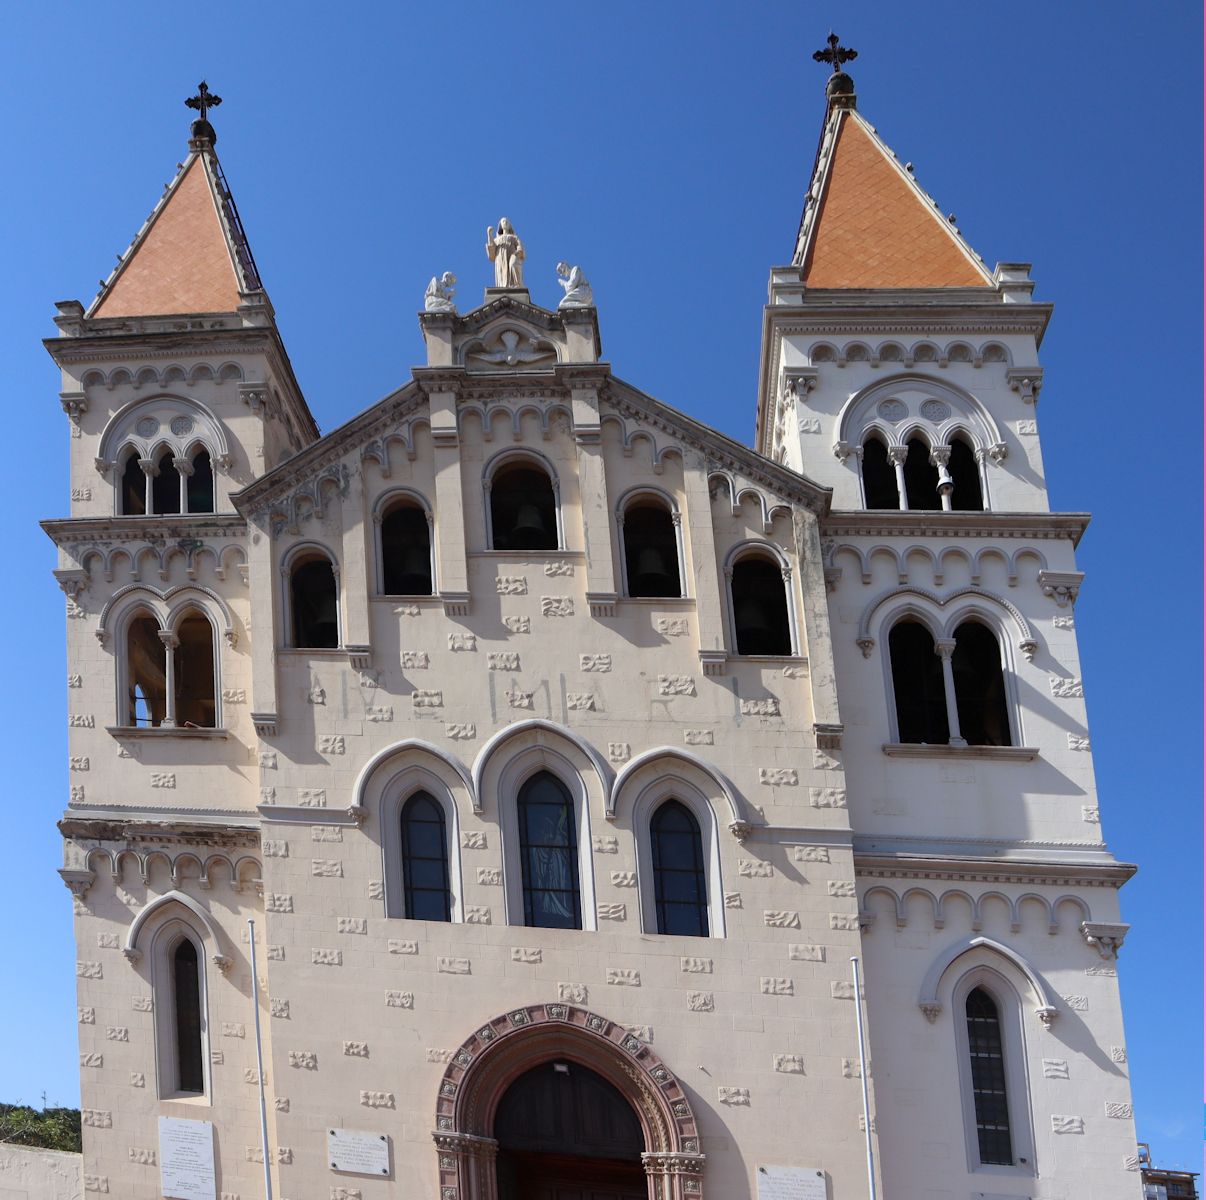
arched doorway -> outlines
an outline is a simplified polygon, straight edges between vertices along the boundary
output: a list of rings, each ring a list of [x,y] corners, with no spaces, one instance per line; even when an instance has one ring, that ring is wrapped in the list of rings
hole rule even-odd
[[[493,1133],[498,1145],[498,1200],[647,1200],[648,1190],[641,1156],[646,1146],[639,1118],[621,1092],[588,1067],[562,1059],[552,1059],[529,1070],[510,1085],[497,1106]]]
[[[495,1017],[482,1026],[455,1051],[439,1085],[434,1136],[438,1155],[440,1196],[455,1200],[704,1200],[704,1157],[692,1105],[674,1075],[641,1039],[604,1017],[560,1002],[524,1007]]]

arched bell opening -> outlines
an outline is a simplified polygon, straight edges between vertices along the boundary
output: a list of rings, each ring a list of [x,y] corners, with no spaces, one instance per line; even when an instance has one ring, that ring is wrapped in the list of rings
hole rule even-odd
[[[565,1004],[551,1003],[512,1011],[488,1021],[454,1053],[439,1087],[434,1137],[438,1153],[440,1194],[471,1196],[478,1200],[568,1200],[590,1195],[601,1200],[697,1200],[702,1200],[704,1159],[692,1106],[675,1077],[640,1039],[606,1018]]]

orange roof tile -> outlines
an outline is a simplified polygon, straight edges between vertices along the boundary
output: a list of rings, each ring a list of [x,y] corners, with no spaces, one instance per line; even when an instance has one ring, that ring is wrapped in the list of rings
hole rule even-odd
[[[235,311],[240,302],[238,281],[201,154],[196,154],[141,241],[137,243],[92,315],[99,318]]]
[[[953,231],[907,178],[856,114],[850,112],[840,115],[841,123],[828,167],[827,179],[802,272],[806,286],[821,288],[919,288],[989,286],[989,280],[961,246]]]

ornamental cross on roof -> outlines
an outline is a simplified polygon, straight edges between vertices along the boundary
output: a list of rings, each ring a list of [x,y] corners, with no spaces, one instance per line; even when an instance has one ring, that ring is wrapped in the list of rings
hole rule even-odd
[[[838,36],[831,31],[827,39],[828,48],[814,52],[813,57],[815,61],[828,63],[832,64],[834,74],[839,73],[842,65],[857,58],[857,50],[842,47]]]
[[[198,95],[185,100],[186,106],[198,110],[202,121],[206,121],[207,111],[211,108],[219,106],[222,102],[221,96],[210,93],[207,84],[203,79],[198,88]]]

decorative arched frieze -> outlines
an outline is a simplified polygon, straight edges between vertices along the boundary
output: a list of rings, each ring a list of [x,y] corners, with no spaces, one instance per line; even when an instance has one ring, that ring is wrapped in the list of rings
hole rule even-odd
[[[157,920],[164,916],[164,910],[178,904],[186,909],[194,920],[189,922],[204,938],[212,962],[224,974],[229,971],[233,963],[233,958],[226,950],[225,936],[204,907],[183,892],[174,890],[158,897],[147,904],[130,925],[122,952],[125,958],[132,963],[137,962],[143,952],[138,943],[143,930],[153,918]]]
[[[483,442],[491,442],[496,438],[495,423],[497,417],[503,417],[504,428],[509,429],[511,440],[517,443],[523,440],[522,422],[525,415],[535,416],[538,423],[541,439],[547,441],[552,438],[554,416],[561,416],[572,423],[572,408],[562,401],[555,400],[538,403],[528,397],[513,404],[497,401],[492,403],[467,400],[457,406],[458,433],[465,433],[465,418],[471,414],[475,415],[480,422]]]
[[[715,468],[709,468],[707,480],[710,489],[714,480],[719,480],[728,489],[731,513],[735,517],[740,516],[742,504],[747,499],[752,499],[758,507],[763,532],[768,535],[772,533],[775,518],[780,515],[785,515],[790,521],[792,514],[791,505],[781,502],[770,502],[762,491],[751,485],[739,481],[731,472]]]
[[[631,811],[639,793],[655,779],[678,775],[694,783],[711,805],[719,806],[727,817],[727,827],[740,840],[744,840],[754,826],[736,787],[720,770],[692,751],[677,747],[663,746],[643,752],[627,762],[615,779],[609,793],[605,814],[608,821],[615,821],[621,811]]]
[[[932,450],[950,447],[952,437],[963,434],[981,462],[986,456],[997,464],[1005,459],[1007,448],[999,427],[989,410],[969,392],[950,383],[919,374],[904,374],[879,380],[855,393],[840,410],[836,426],[835,455],[843,461],[871,436],[878,436],[889,450],[905,447],[911,437],[921,437]],[[847,361],[855,361],[849,356],[853,347],[847,347]]]
[[[401,814],[407,800],[421,790],[431,796],[444,813],[446,834],[452,921],[463,920],[463,882],[460,855],[460,813],[466,804],[473,808],[474,787],[470,772],[458,758],[421,739],[405,739],[377,753],[362,768],[354,783],[352,813],[364,815],[368,832],[376,830],[382,857],[386,916],[401,917],[405,915],[402,872]]]
[[[632,457],[638,442],[646,442],[650,450],[652,468],[655,474],[662,475],[667,455],[675,455],[682,459],[682,449],[679,444],[672,442],[659,444],[654,433],[635,416],[631,427],[625,415],[615,412],[608,412],[600,414],[600,426],[601,430],[611,423],[618,428],[620,439],[620,449],[624,457]]]
[[[312,478],[286,495],[272,500],[267,509],[267,524],[274,538],[285,532],[298,534],[302,523],[313,516],[322,521],[328,499],[333,495],[346,496],[350,481],[348,469],[342,461],[325,466]]]
[[[1057,998],[1037,970],[1017,951],[991,939],[980,936],[958,941],[941,953],[929,967],[920,991],[918,1005],[931,1024],[938,1019],[943,1007],[939,994],[945,976],[961,958],[977,951],[984,951],[991,956],[997,956],[1013,966],[1028,983],[1037,1004],[1035,1013],[1045,1026],[1049,1027],[1059,1012]]]
[[[1017,607],[1002,597],[974,585],[957,589],[942,597],[932,591],[913,585],[903,585],[885,592],[871,601],[865,609],[859,622],[857,642],[865,658],[869,658],[876,644],[876,640],[871,631],[872,622],[878,610],[890,601],[906,597],[913,597],[930,603],[941,611],[954,601],[969,597],[1003,608],[1015,624],[1019,635],[1017,646],[1028,661],[1032,661],[1038,648],[1038,642],[1028,622]],[[974,610],[974,606],[963,605],[944,620],[937,614],[927,613],[923,606],[910,605],[909,614],[921,617],[937,638],[953,637],[954,626]],[[990,624],[997,624],[989,617]]]
[[[147,608],[157,618],[163,631],[171,631],[187,611],[199,608],[212,620],[215,608],[221,615],[224,641],[233,649],[239,640],[232,612],[226,601],[216,591],[198,584],[184,584],[161,590],[144,583],[133,583],[119,588],[107,602],[101,612],[95,634],[103,646],[107,643],[115,626],[129,609],[136,607]]]
[[[563,750],[581,773],[593,774],[605,803],[612,791],[613,772],[606,760],[587,740],[573,730],[541,718],[532,718],[513,723],[493,735],[481,748],[473,765],[471,793],[475,813],[484,811],[485,782],[488,770],[494,773],[502,761],[531,746],[547,746]]]
[[[698,1125],[690,1101],[677,1079],[647,1045],[623,1027],[599,1015],[561,1002],[523,1006],[486,1022],[456,1050],[439,1084],[434,1131],[441,1196],[454,1200],[497,1200],[496,1142],[492,1135],[498,1106],[510,1083],[532,1068],[552,1059],[569,1060],[597,1073],[626,1097],[641,1124],[646,1150],[642,1157],[653,1194],[661,1200],[702,1200],[705,1159]]]
[[[1022,931],[1027,904],[1037,909],[1042,927],[1050,936],[1060,933],[1060,909],[1065,903],[1075,908],[1082,930],[1084,923],[1093,923],[1090,905],[1080,896],[1068,894],[1052,900],[1037,892],[1027,892],[1012,898],[1000,891],[992,890],[974,896],[961,889],[949,889],[939,894],[917,884],[900,894],[888,884],[880,883],[867,888],[862,894],[860,918],[865,930],[873,927],[880,910],[871,904],[872,898],[882,895],[889,899],[892,913],[899,928],[907,927],[910,919],[909,902],[915,898],[923,900],[929,911],[933,929],[943,929],[951,918],[948,900],[958,897],[968,905],[971,933],[979,932],[984,926],[986,908],[989,902],[999,902],[1004,910],[1012,934]]]
[[[420,427],[430,430],[430,421],[425,418],[417,418],[403,423],[396,428],[371,439],[362,446],[360,452],[361,462],[374,461],[378,464],[382,478],[391,478],[390,448],[395,445],[400,446],[407,460],[412,462],[416,459],[418,451],[416,445],[415,434]]]
[[[108,421],[100,437],[95,465],[104,474],[116,465],[120,456],[132,447],[140,459],[153,460],[166,450],[182,460],[201,446],[210,452],[215,469],[227,469],[231,463],[229,442],[222,422],[204,405],[190,398],[171,393],[132,402],[119,409]]]

